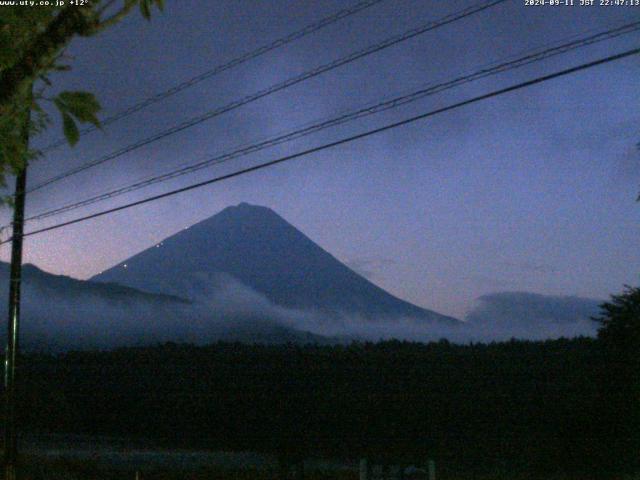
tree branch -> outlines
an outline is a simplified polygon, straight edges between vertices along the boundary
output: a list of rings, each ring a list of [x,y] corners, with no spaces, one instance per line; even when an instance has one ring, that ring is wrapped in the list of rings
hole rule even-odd
[[[116,1],[117,0],[107,0],[104,5],[99,8],[96,12],[99,15],[101,15],[106,12],[106,10],[110,8]]]
[[[124,6],[117,12],[110,17],[106,19],[101,21],[94,27],[94,31],[92,33],[100,31],[105,29],[119,22],[126,17],[131,10],[138,2],[138,0],[126,0]]]
[[[73,5],[69,5],[62,10],[42,33],[37,36],[31,46],[15,64],[1,73],[0,80],[0,107],[7,105],[49,65],[51,61],[60,50],[65,47],[76,34],[87,35],[91,33],[97,22],[93,12],[88,16],[86,10]]]

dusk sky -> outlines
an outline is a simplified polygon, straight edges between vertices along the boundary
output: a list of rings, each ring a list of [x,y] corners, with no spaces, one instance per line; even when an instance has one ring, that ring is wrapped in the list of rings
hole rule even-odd
[[[31,237],[25,240],[25,261],[48,271],[83,279],[95,275],[176,232],[240,202],[268,206],[340,260],[390,292],[417,305],[461,318],[481,295],[505,290],[604,298],[640,281],[640,203],[635,201],[640,189],[640,58],[634,56],[482,102],[270,168],[122,212]],[[510,1],[371,55],[183,131],[28,195],[26,215],[31,215],[250,144],[335,115],[475,71],[488,64],[566,40],[640,20],[640,7],[598,6],[524,6],[524,0]],[[96,38],[75,40],[68,51],[73,70],[52,77],[56,90],[85,90],[94,92],[109,115],[346,7],[356,0],[167,1],[165,11],[146,23],[138,13]],[[57,148],[32,165],[28,178],[31,185],[215,108],[414,27],[477,3],[471,1],[387,0],[284,47],[214,77],[105,128],[82,137],[76,148]],[[407,105],[85,208],[27,225],[26,232],[169,190],[347,136],[548,73],[639,46],[640,36],[637,32],[444,92]],[[62,136],[59,118],[52,112],[53,126],[33,143],[40,147]],[[9,245],[1,246],[2,259],[8,260]],[[10,219],[5,208],[3,224]]]

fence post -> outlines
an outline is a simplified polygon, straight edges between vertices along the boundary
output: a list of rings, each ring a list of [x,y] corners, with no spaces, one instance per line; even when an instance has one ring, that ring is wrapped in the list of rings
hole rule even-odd
[[[368,461],[365,457],[360,460],[360,471],[359,480],[370,480],[370,466]]]
[[[436,480],[435,460],[428,460],[428,479],[431,480]]]

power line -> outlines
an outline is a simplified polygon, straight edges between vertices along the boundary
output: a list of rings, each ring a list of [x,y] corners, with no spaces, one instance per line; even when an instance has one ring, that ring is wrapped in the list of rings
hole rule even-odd
[[[491,0],[467,8],[400,34],[392,36],[376,44],[370,46],[281,82],[206,113],[190,119],[168,129],[158,133],[99,158],[85,163],[42,182],[27,190],[27,194],[56,182],[119,157],[125,154],[213,118],[272,94],[364,57],[405,41],[427,32],[470,16],[502,3],[508,0]]]
[[[570,42],[577,39],[580,41],[588,40],[585,35],[596,37],[604,32],[593,34],[599,29],[590,28],[579,34],[574,34],[564,37],[552,42],[547,42],[536,47],[527,49],[516,54],[511,54],[482,65],[478,68],[485,70],[498,66],[508,62],[521,60],[523,55],[538,54],[545,48],[551,49],[563,44],[563,42]],[[628,24],[623,26],[619,26],[619,22],[615,25],[610,25],[610,29],[604,33],[612,33],[611,37],[603,38],[601,40],[607,40],[614,37],[628,33],[631,33],[637,29],[626,31],[619,31],[635,24]],[[312,126],[316,126],[320,123],[329,122],[336,118],[332,116],[327,116],[322,119],[306,122],[298,127],[297,131],[286,134],[287,136]],[[113,187],[104,189],[99,193],[87,200],[92,200],[102,196],[118,192],[122,189],[130,187],[130,184],[126,184],[113,191]],[[235,147],[237,150],[256,146],[255,142],[247,142]],[[155,174],[153,175],[148,175],[143,178],[136,180],[136,184],[154,179],[159,175]],[[371,109],[379,104],[370,102],[359,108],[364,110]],[[189,162],[184,162],[177,167],[180,168],[190,168],[195,166]],[[261,143],[280,139],[285,136],[281,131],[276,138],[269,139],[261,141]],[[337,116],[351,115],[353,110],[344,110]],[[209,159],[202,161],[195,165],[196,167],[202,163],[208,163],[215,164],[214,159]],[[391,101],[392,96],[383,97],[383,102]],[[600,41],[599,39],[595,39],[593,43]],[[617,29],[619,34],[614,34]],[[401,95],[405,96],[407,92]],[[584,43],[587,45],[592,43]],[[33,216],[29,218],[35,219]],[[566,43],[567,47],[570,44]],[[412,90],[411,94],[415,93]]]
[[[640,48],[635,48],[621,53],[609,56],[550,74],[539,77],[447,106],[437,109],[358,134],[270,161],[220,176],[147,198],[112,208],[47,227],[25,233],[23,237],[31,236],[71,225],[165,198],[226,180],[325,150],[402,126],[442,113],[544,82],[634,55],[640,54]],[[11,239],[0,242],[0,245],[12,240]]]
[[[527,65],[580,48],[640,30],[640,21],[627,24],[540,51],[536,51],[516,59],[486,67],[467,75],[461,76],[449,81],[426,87],[414,92],[381,102],[317,123],[253,144],[241,147],[226,153],[158,175],[153,176],[100,194],[28,217],[26,221],[43,219],[89,205],[184,175],[274,146],[286,142],[312,134],[322,130],[377,113],[401,106],[461,85]]]
[[[101,120],[101,127],[111,124],[162,100],[172,96],[205,80],[260,56],[291,43],[349,16],[354,15],[385,0],[365,0],[341,10],[331,15],[256,49],[217,66],[168,89],[158,93],[113,115]],[[62,138],[42,148],[41,152],[47,152],[66,144],[66,139]],[[99,129],[93,125],[80,130],[81,136]]]

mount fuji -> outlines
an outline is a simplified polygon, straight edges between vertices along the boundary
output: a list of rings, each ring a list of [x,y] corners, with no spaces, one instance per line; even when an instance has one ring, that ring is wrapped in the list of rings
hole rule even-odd
[[[417,306],[397,298],[350,269],[269,208],[242,203],[225,209],[213,216],[173,235],[94,277],[92,281],[118,284],[155,294],[172,295],[192,301],[199,301],[222,290],[233,291],[234,298],[244,295],[262,298],[275,307],[336,317],[345,316],[356,317],[365,322],[400,319],[454,326],[461,323],[456,319]]]

